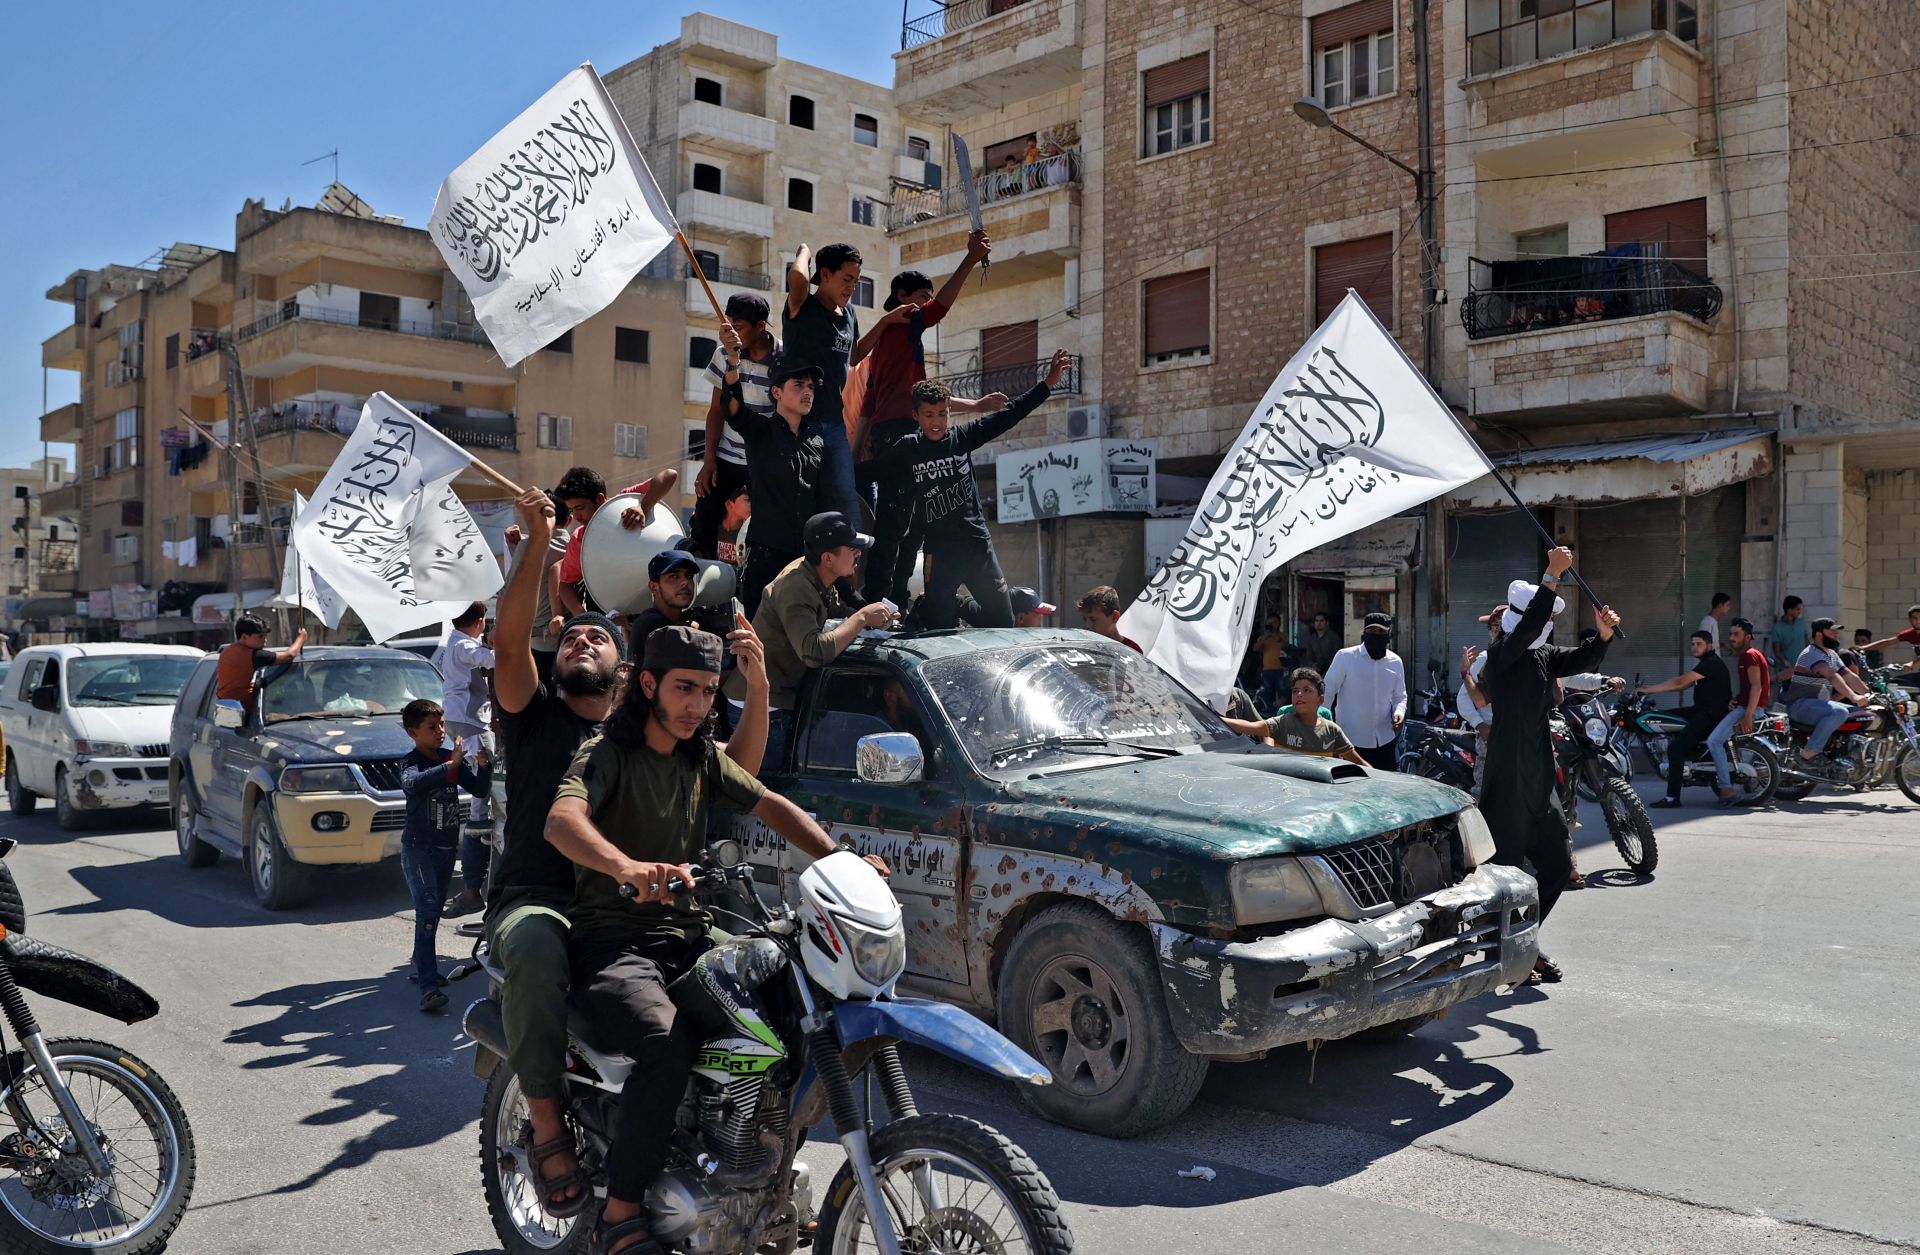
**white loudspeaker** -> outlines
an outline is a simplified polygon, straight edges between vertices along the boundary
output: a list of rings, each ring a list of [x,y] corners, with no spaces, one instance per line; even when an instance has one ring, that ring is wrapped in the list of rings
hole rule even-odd
[[[652,607],[646,567],[654,555],[665,549],[684,548],[686,539],[676,516],[663,505],[656,505],[643,526],[629,530],[622,526],[621,517],[629,508],[638,508],[641,498],[636,494],[623,494],[609,498],[595,513],[579,546],[584,583],[596,604],[632,617]],[[696,559],[701,571],[696,579],[694,605],[698,607],[723,607],[735,596],[735,570],[730,563]]]

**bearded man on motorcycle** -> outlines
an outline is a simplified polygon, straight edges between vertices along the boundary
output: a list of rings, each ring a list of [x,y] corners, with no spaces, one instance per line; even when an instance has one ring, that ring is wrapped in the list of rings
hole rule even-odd
[[[1811,726],[1811,731],[1799,755],[1803,765],[1823,761],[1827,743],[1838,726],[1848,718],[1849,702],[1866,702],[1871,698],[1868,689],[1848,673],[1838,655],[1843,627],[1829,617],[1816,618],[1811,625],[1811,641],[1795,663],[1786,694],[1789,716],[1794,723]]]
[[[1671,679],[1636,689],[1638,695],[1692,689],[1693,704],[1686,709],[1686,727],[1669,740],[1667,795],[1651,804],[1654,808],[1676,808],[1681,806],[1680,794],[1687,761],[1702,742],[1725,717],[1732,698],[1732,685],[1726,666],[1717,654],[1712,634],[1699,629],[1690,636],[1690,651],[1695,660],[1693,669]],[[1722,799],[1732,795],[1723,785]]]
[[[602,734],[583,743],[560,786],[546,825],[546,839],[576,865],[575,893],[569,909],[573,986],[600,1037],[636,1064],[623,1092],[608,1158],[608,1196],[589,1248],[597,1255],[660,1255],[642,1201],[665,1163],[675,1115],[702,1037],[701,1027],[678,1015],[666,989],[709,946],[710,915],[676,899],[695,880],[690,864],[707,842],[709,814],[714,806],[749,812],[788,842],[818,859],[835,851],[835,842],[793,803],[771,792],[713,744],[709,716],[719,689],[724,645],[718,636],[687,626],[668,626],[648,636],[641,664]]]

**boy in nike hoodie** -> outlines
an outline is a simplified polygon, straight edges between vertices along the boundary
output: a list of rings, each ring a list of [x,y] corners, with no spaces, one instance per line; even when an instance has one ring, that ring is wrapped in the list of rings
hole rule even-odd
[[[463,786],[474,798],[491,796],[491,759],[483,746],[473,764],[466,761],[462,742],[456,738],[451,751],[442,747],[446,732],[442,705],[429,699],[416,699],[402,709],[402,723],[415,747],[402,759],[401,786],[407,800],[401,846],[402,869],[413,899],[415,914],[414,965],[422,1012],[437,1012],[446,1005],[445,982],[438,969],[435,936],[446,899],[466,810],[459,798]]]

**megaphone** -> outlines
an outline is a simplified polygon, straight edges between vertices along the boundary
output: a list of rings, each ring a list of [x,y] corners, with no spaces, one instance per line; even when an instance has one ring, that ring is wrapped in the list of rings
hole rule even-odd
[[[683,548],[686,540],[677,517],[663,505],[656,505],[643,526],[629,530],[620,524],[624,512],[638,508],[642,499],[638,494],[622,494],[608,499],[595,513],[579,546],[583,580],[593,601],[604,609],[619,612],[631,618],[654,606],[646,571],[653,556],[666,549]],[[730,563],[695,558],[699,571],[695,580],[694,608],[726,607],[736,592],[736,572]]]

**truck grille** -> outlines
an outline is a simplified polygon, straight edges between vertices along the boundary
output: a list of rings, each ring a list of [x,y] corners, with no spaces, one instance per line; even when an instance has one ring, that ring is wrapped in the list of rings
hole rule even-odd
[[[169,745],[165,743],[157,743],[155,744],[144,744],[132,746],[136,757],[145,758],[167,758],[169,754]]]
[[[1368,909],[1393,903],[1399,878],[1398,864],[1392,839],[1383,838],[1325,853],[1323,856],[1358,906]]]
[[[401,792],[401,775],[404,764],[404,759],[367,760],[358,764],[368,783],[376,792]]]
[[[372,832],[391,831],[404,828],[406,820],[406,814],[403,807],[377,811],[369,827]]]

